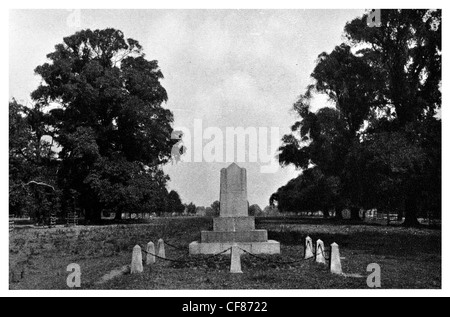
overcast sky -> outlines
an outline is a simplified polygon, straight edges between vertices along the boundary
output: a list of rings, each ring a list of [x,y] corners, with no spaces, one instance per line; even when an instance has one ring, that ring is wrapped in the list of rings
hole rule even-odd
[[[342,35],[345,23],[362,14],[364,10],[91,10],[76,12],[65,10],[21,10],[10,12],[10,41],[9,50],[10,97],[26,103],[31,92],[38,86],[40,78],[34,75],[35,67],[45,62],[45,58],[64,37],[86,28],[94,29],[110,27],[122,30],[126,36],[139,41],[144,49],[147,59],[158,60],[165,79],[161,82],[168,92],[169,100],[165,106],[173,111],[175,119],[174,127],[184,127],[194,133],[194,120],[202,120],[203,130],[209,127],[219,128],[225,137],[226,128],[247,127],[274,129],[278,128],[281,136],[287,132],[297,118],[291,110],[292,104],[310,82],[310,74],[314,67],[317,56],[324,51],[329,52],[343,41]],[[178,191],[183,201],[206,206],[219,199],[219,183],[220,169],[230,164],[225,162],[181,162],[164,167],[171,179],[169,187]],[[299,173],[292,168],[280,168],[274,173],[261,173],[261,165],[267,165],[259,161],[238,163],[242,167],[247,168],[248,188],[248,197],[250,204],[258,203],[263,209],[267,204],[271,194]],[[313,106],[317,107],[329,105],[325,98],[318,98]],[[210,140],[203,140],[204,147]]]

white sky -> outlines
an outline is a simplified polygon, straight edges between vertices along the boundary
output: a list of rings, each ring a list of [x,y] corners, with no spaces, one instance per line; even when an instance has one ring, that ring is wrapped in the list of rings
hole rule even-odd
[[[342,35],[345,23],[362,14],[364,10],[80,10],[80,24],[75,27],[72,12],[65,10],[12,10],[10,14],[9,77],[9,96],[26,103],[31,92],[38,86],[40,78],[34,75],[35,67],[45,62],[47,54],[53,51],[55,44],[62,42],[62,38],[82,29],[93,29],[111,27],[122,30],[126,36],[139,40],[148,59],[157,59],[165,78],[162,82],[168,93],[169,100],[165,106],[173,111],[175,119],[174,127],[187,127],[193,132],[193,119],[203,119],[203,128],[218,127],[225,133],[225,127],[279,127],[281,137],[297,119],[291,110],[292,104],[310,82],[310,74],[314,67],[317,56],[324,51],[329,52],[343,41]],[[175,165],[167,165],[164,170],[171,176],[169,187],[178,191],[183,201],[206,206],[219,199],[219,177],[221,169],[230,163],[182,163]],[[267,205],[270,195],[299,173],[290,168],[280,169],[274,174],[264,174],[260,172],[260,163],[237,163],[247,169],[249,202],[258,204],[263,208]],[[322,98],[315,103],[316,107],[326,105],[326,100]]]

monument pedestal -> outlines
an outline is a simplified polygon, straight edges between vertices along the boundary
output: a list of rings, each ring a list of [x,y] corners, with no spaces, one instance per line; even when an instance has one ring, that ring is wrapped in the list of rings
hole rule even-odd
[[[247,191],[246,186],[246,170],[241,168],[234,163],[226,169],[221,169],[220,208],[220,216],[213,219],[213,231],[201,231],[201,242],[196,241],[189,244],[189,250],[190,254],[217,254],[233,246],[238,246],[245,250],[254,254],[280,254],[280,246],[279,242],[272,240],[268,240],[268,235],[266,230],[255,230],[255,217],[248,217]]]

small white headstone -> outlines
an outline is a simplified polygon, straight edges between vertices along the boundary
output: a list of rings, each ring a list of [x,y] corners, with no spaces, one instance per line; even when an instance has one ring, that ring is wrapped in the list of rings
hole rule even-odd
[[[304,259],[308,259],[314,257],[312,242],[312,240],[308,235],[305,240],[305,246]]]
[[[156,254],[160,257],[165,259],[166,258],[165,253],[165,248],[163,239],[159,239],[157,243],[158,254]]]
[[[231,262],[230,273],[243,273],[241,269],[241,261],[240,259],[241,251],[238,246],[232,246],[231,253]]]
[[[330,259],[331,257],[330,264],[330,269],[331,273],[340,274],[342,274],[341,258],[340,257],[339,247],[338,244],[334,243],[332,244],[331,245],[331,252]]]
[[[131,264],[131,268],[130,272],[131,274],[142,273],[143,271],[142,254],[141,247],[138,245],[136,245],[133,249],[132,260]]]
[[[324,244],[322,240],[318,239],[316,243],[316,262],[318,263],[322,263],[326,264],[325,255]]]
[[[147,250],[146,259],[146,265],[154,264],[155,262],[155,247],[153,242],[149,242],[147,245],[146,252]]]

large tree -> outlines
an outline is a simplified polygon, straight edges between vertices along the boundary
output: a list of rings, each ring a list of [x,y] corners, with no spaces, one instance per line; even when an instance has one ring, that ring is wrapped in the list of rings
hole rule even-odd
[[[378,208],[393,209],[406,215],[405,225],[416,225],[419,208],[430,208],[438,214],[440,206],[440,120],[436,115],[441,103],[441,10],[381,10],[381,27],[371,27],[367,25],[368,13],[346,24],[345,30],[348,42],[337,47],[330,54],[322,53],[312,74],[314,82],[293,106],[302,119],[292,126],[293,133],[284,137],[279,160],[282,165],[292,164],[304,171],[317,167],[327,177],[338,177],[340,186],[340,194],[336,204],[351,207],[353,217],[357,217],[359,208]],[[310,110],[310,101],[315,93],[325,93],[335,105],[335,110],[324,108],[313,114]],[[284,195],[279,191],[276,196],[279,200]]]
[[[381,10],[381,24],[377,27],[369,27],[367,23],[367,14],[348,23],[345,28],[347,39],[357,48],[361,48],[359,54],[370,61],[372,67],[378,69],[377,77],[386,84],[380,92],[385,100],[383,105],[379,107],[378,120],[370,120],[369,123],[375,125],[374,131],[381,126],[377,122],[391,116],[392,120],[383,126],[385,131],[393,131],[407,139],[410,147],[424,147],[425,135],[417,133],[434,129],[440,125],[435,123],[435,117],[441,105],[441,48],[442,33],[441,10],[414,9],[416,10]],[[421,167],[416,166],[407,173],[408,177],[402,177],[401,185],[405,190],[404,202],[405,224],[410,225],[417,225],[417,214],[423,192],[429,192],[428,196],[435,196],[434,191],[441,186],[437,185],[423,187],[423,180],[430,174],[430,170],[440,171],[440,160],[434,155],[428,155],[427,164]],[[388,171],[392,171],[395,167],[390,163]],[[438,177],[434,182],[440,182]],[[437,147],[441,146],[439,140]]]
[[[341,184],[341,188],[346,188],[346,171],[349,167],[347,157],[353,143],[359,142],[359,133],[363,125],[364,121],[372,110],[380,101],[377,94],[380,83],[374,79],[376,77],[373,70],[364,58],[354,55],[348,45],[342,44],[334,49],[330,54],[324,53],[320,54],[315,68],[311,76],[315,80],[293,106],[301,119],[292,126],[292,134],[284,136],[280,156],[280,163],[284,165],[293,164],[298,168],[305,170],[314,166],[319,169],[325,178],[330,178],[330,182]],[[345,204],[352,209],[352,218],[359,219],[359,205],[352,197],[352,192],[345,190],[340,190],[340,199],[333,199],[336,209],[339,216]],[[316,93],[324,94],[335,104],[334,108],[323,108],[314,113],[310,111],[310,101]],[[336,192],[329,192],[328,196],[334,196]]]
[[[121,30],[109,29],[91,31],[87,29],[64,38],[62,43],[55,46],[55,51],[47,55],[49,62],[37,67],[34,72],[42,77],[42,82],[32,94],[36,107],[49,114],[48,126],[51,137],[59,147],[59,158],[61,165],[59,172],[59,181],[67,196],[72,195],[70,190],[75,190],[79,195],[78,203],[85,211],[87,220],[96,221],[100,219],[101,209],[141,208],[145,205],[139,203],[162,200],[161,193],[165,191],[166,179],[159,167],[170,159],[170,153],[173,142],[171,138],[173,114],[161,106],[167,99],[167,94],[160,82],[163,76],[156,60],[146,60],[141,46],[135,39],[125,38]]]

